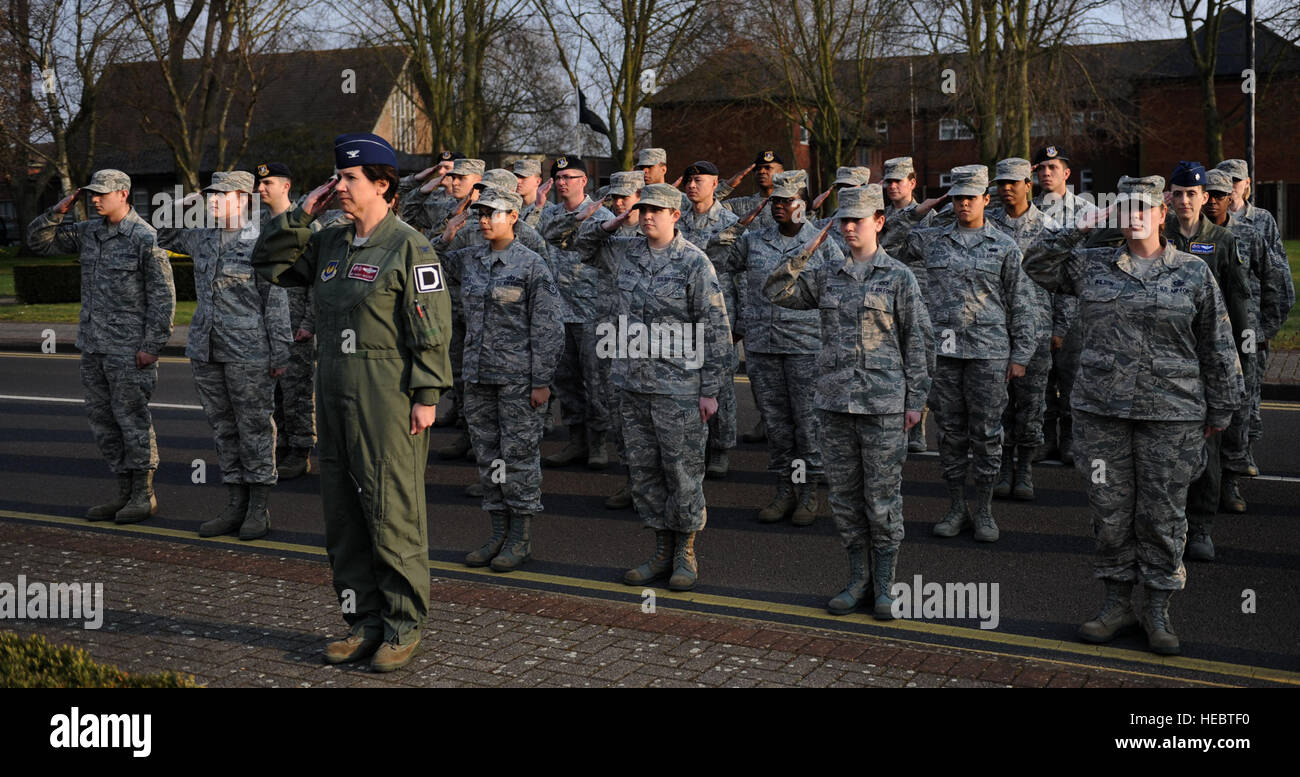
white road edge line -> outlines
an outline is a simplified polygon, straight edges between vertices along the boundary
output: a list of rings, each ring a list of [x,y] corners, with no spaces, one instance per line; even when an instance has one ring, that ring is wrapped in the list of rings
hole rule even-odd
[[[11,400],[58,403],[84,405],[84,399],[76,398],[48,397],[38,397],[19,395],[0,395],[0,400]],[[167,409],[200,410],[204,409],[199,405],[177,404],[150,402],[150,407]]]

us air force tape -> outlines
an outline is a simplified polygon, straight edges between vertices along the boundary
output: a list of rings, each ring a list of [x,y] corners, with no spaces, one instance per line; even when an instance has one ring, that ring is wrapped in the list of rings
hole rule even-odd
[[[414,266],[417,293],[428,293],[444,290],[444,284],[440,264],[426,264]]]

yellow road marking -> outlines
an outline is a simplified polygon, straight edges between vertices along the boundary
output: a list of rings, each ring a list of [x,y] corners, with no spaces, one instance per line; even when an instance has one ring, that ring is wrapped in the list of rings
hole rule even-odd
[[[18,352],[0,351],[0,357],[14,358],[79,360],[82,355],[73,353],[63,353],[47,354],[31,352]],[[189,359],[181,357],[174,357],[164,356],[159,358],[158,361],[164,363],[189,363]]]
[[[900,634],[889,638],[935,647],[929,643],[903,638],[900,633],[929,634],[1008,646],[1107,659],[1300,686],[1300,673],[1264,667],[1173,656],[1163,656],[1102,645],[1092,645],[913,620],[877,621],[862,613],[834,617],[820,608],[693,592],[674,592],[655,587],[657,602],[686,602],[730,609],[797,617],[826,624],[823,628],[858,635],[862,633],[839,628],[846,623],[866,625]],[[460,564],[430,560],[427,566],[432,570],[474,575],[499,585],[513,579],[623,595],[635,594],[638,588],[610,582],[525,571],[512,572],[508,579],[485,569],[468,568]],[[229,537],[200,539],[208,544],[265,548],[325,557],[326,549],[314,546],[265,540],[245,542]],[[94,524],[98,528],[192,541],[199,539],[194,531],[136,524],[123,526],[103,522]],[[84,528],[89,524],[83,519],[7,510],[0,510],[0,516],[38,523]],[[1097,668],[1086,664],[1005,653],[987,649],[957,648],[1012,657],[1055,661],[1066,665]]]

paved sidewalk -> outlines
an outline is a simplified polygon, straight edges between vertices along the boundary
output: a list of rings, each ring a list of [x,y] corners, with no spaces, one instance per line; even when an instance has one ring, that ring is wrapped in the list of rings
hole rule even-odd
[[[435,577],[432,583],[432,611],[418,655],[409,667],[389,675],[371,674],[363,664],[330,668],[319,661],[324,641],[340,636],[342,626],[326,563],[67,529],[0,523],[0,582],[15,583],[21,573],[30,582],[103,582],[105,619],[101,630],[84,630],[78,621],[0,620],[0,630],[44,634],[49,641],[83,647],[95,658],[136,674],[176,669],[212,687],[489,686],[747,687],[760,686],[839,687],[1140,687],[1193,685],[1183,681],[963,650],[670,610],[644,614],[640,606]]]

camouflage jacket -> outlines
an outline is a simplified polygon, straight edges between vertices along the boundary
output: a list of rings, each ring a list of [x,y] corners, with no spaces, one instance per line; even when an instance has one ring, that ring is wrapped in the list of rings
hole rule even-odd
[[[804,272],[810,252],[804,251],[778,265],[765,282],[764,292],[776,305],[798,309],[818,309],[822,344],[818,355],[819,379],[813,401],[819,409],[854,414],[888,414],[922,410],[929,392],[934,364],[931,325],[914,273],[882,250],[870,261],[856,262],[851,257]]]
[[[166,252],[157,247],[156,231],[133,209],[115,226],[100,218],[63,223],[63,216],[50,209],[34,219],[28,228],[27,243],[32,250],[42,254],[78,253],[81,267],[81,304],[76,346],[82,352],[133,356],[138,351],[158,355],[172,334],[176,295],[171,265]]]
[[[1296,295],[1288,258],[1275,220],[1269,212],[1248,203],[1244,208],[1229,214],[1230,226],[1242,225],[1233,229],[1234,235],[1241,236],[1240,227],[1253,231],[1259,247],[1251,257],[1251,285],[1252,297],[1258,308],[1258,323],[1262,339],[1271,340],[1282,327],[1295,303]]]
[[[915,228],[925,228],[932,225],[934,218],[933,211],[926,213],[923,217],[917,218],[915,212],[919,203],[914,200],[909,204],[901,209],[887,201],[885,208],[885,224],[879,236],[879,246],[892,256],[901,256],[908,234]]]
[[[726,302],[729,322],[734,330],[737,301],[734,280],[726,268],[726,258],[732,245],[744,229],[738,225],[738,216],[725,209],[717,199],[705,213],[698,214],[692,209],[683,211],[677,226],[683,237],[706,253],[712,263]]]
[[[1036,304],[1036,291],[1021,267],[1021,252],[1013,240],[986,221],[982,227],[969,231],[956,226],[915,229],[908,235],[902,259],[913,271],[922,290],[935,334],[937,355],[963,359],[1009,359],[1012,364],[1027,365],[1037,347],[1038,310]]]
[[[542,212],[542,208],[537,207],[536,203],[532,204],[525,204],[521,210],[519,221],[525,222],[529,226],[536,230],[539,225]]]
[[[723,187],[721,183],[715,193],[715,197],[721,200],[722,207],[732,212],[739,218],[743,218],[761,202],[766,198],[760,193],[752,195],[724,199]],[[769,205],[763,209],[749,226],[750,230],[759,231],[777,226]]]
[[[548,267],[543,258],[516,239],[504,251],[494,252],[485,240],[459,249],[439,249],[439,257],[451,288],[457,289],[466,326],[462,378],[470,382],[499,385],[525,383],[537,387],[550,386],[564,343],[564,329],[561,312],[562,303]]]
[[[1060,229],[1059,225],[1035,206],[1031,204],[1026,212],[1019,217],[1010,217],[1003,208],[986,210],[986,220],[1015,241],[1022,254],[1034,240],[1039,239],[1042,235]],[[1038,284],[1031,284],[1038,316],[1036,326],[1039,339],[1051,337],[1053,329],[1054,297]]]
[[[1049,219],[1062,227],[1073,227],[1082,216],[1096,210],[1096,206],[1087,199],[1083,198],[1068,189],[1063,197],[1050,192],[1043,192],[1033,199],[1033,205],[1045,213]]]
[[[769,275],[780,265],[803,250],[819,233],[810,222],[805,221],[793,240],[786,240],[776,227],[756,231],[752,229],[740,236],[733,245],[727,259],[727,271],[735,275],[738,294],[736,333],[743,336],[746,352],[794,354],[816,354],[821,348],[820,318],[815,310],[795,310],[774,305],[763,293],[763,287]],[[820,245],[808,263],[808,270],[815,270],[824,264],[838,265],[844,257],[834,243],[828,241]]]
[[[628,391],[651,394],[717,397],[723,381],[732,379],[727,372],[732,340],[722,293],[709,258],[678,232],[664,251],[652,251],[645,236],[617,237],[605,231],[600,220],[590,219],[579,232],[576,248],[583,261],[612,274],[617,290],[617,321],[601,323],[597,330],[597,357],[613,358],[612,383]]]
[[[238,231],[209,228],[186,229],[166,228],[158,231],[159,246],[190,256],[193,262],[197,304],[189,329],[186,351],[187,358],[199,361],[265,363],[272,368],[287,366],[292,337],[288,299],[285,292],[254,273],[250,259],[261,231],[254,222],[247,229]],[[234,238],[222,237],[230,231]]]
[[[564,321],[568,323],[580,323],[597,319],[602,307],[599,300],[600,274],[596,267],[584,263],[575,247],[579,223],[575,216],[594,201],[585,196],[579,206],[570,212],[562,203],[553,203],[545,207],[540,218],[538,231],[551,247],[550,255],[553,274],[565,304]],[[614,217],[612,213],[602,205],[587,221],[593,223],[601,223]]]
[[[420,192],[418,188],[428,181],[416,181],[413,176],[406,176],[399,181],[398,196],[399,217],[415,229],[436,234],[442,231],[450,211],[459,201],[452,197],[441,186],[429,193]]]
[[[399,359],[404,363],[400,385],[373,387],[377,390],[405,392],[418,404],[437,405],[442,391],[452,386],[449,345],[451,334],[450,301],[441,267],[426,237],[391,213],[385,216],[363,246],[354,246],[355,226],[350,223],[313,232],[310,226],[312,217],[298,208],[274,218],[265,229],[251,260],[260,276],[285,287],[313,285],[317,322],[319,374],[349,386],[369,374],[362,360]]]
[[[1051,291],[1067,292],[1079,297],[1080,363],[1071,400],[1072,409],[1101,415],[1135,420],[1198,421],[1225,428],[1243,397],[1244,385],[1225,304],[1208,265],[1167,242],[1146,280],[1135,275],[1133,260],[1125,246],[1081,248],[1082,232],[1070,228],[1030,246],[1024,268],[1036,282]]]
[[[476,218],[471,218],[460,228],[449,243],[443,241],[441,232],[431,243],[440,256],[472,246],[486,245],[487,241],[483,236]],[[538,255],[546,264],[553,280],[554,275],[549,259],[549,247],[536,231],[521,220],[517,220],[515,226],[516,241],[523,247]],[[449,293],[451,297],[453,320],[464,321],[461,307],[461,294],[458,287],[459,279],[449,273],[447,279]]]

